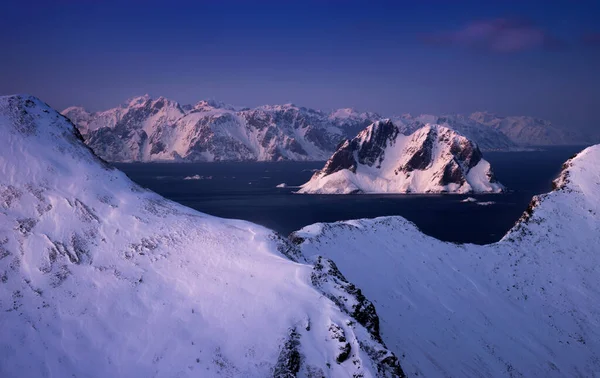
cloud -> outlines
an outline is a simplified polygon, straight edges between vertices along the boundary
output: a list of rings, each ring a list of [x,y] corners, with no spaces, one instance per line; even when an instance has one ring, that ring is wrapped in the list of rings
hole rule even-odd
[[[453,46],[503,53],[511,53],[536,49],[551,49],[561,47],[564,43],[529,21],[521,19],[513,19],[499,18],[490,20],[474,21],[466,25],[459,30],[426,34],[421,37],[422,41],[431,45],[446,46]]]
[[[583,43],[590,46],[600,46],[600,32],[596,33],[588,33],[583,35],[582,38]]]

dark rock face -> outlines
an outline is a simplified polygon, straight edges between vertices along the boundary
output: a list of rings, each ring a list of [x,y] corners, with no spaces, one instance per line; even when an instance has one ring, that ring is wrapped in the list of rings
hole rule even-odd
[[[248,124],[249,125],[259,130],[265,129],[265,128],[269,127],[271,121],[271,117],[267,114],[254,112],[245,112],[244,115]]]
[[[346,338],[344,330],[336,324],[331,324],[329,328],[330,336],[332,339],[337,341],[339,345],[339,353],[336,357],[336,363],[340,364],[347,360],[350,356],[351,350],[351,346],[348,342]]]
[[[273,369],[273,378],[294,378],[300,370],[302,358],[302,356],[299,351],[300,345],[300,336],[296,329],[291,329],[288,338],[283,345],[276,364]]]
[[[451,148],[450,152],[460,161],[466,162],[469,169],[477,165],[481,160],[483,156],[480,150],[477,145],[467,139],[464,143],[454,141]]]
[[[320,290],[343,311],[351,315],[355,320],[369,331],[376,344],[368,345],[361,342],[360,347],[377,364],[378,376],[402,378],[406,377],[396,356],[386,348],[379,331],[379,319],[374,305],[362,294],[361,290],[347,280],[339,270],[333,261],[319,256],[314,264],[311,280],[314,287]],[[352,357],[353,350],[345,345],[345,338],[342,332],[334,332],[335,337],[340,344],[340,352],[337,357],[339,361]],[[326,281],[333,285],[340,295],[335,295],[322,289]],[[348,299],[351,298],[354,304],[350,305]]]
[[[287,139],[284,143],[283,148],[295,153],[307,156],[308,154],[297,140],[293,138],[289,139]]]
[[[431,164],[432,160],[432,151],[434,142],[437,137],[437,131],[434,129],[430,129],[426,136],[425,140],[422,144],[409,147],[406,151],[407,154],[411,155],[411,157],[405,165],[400,169],[404,172],[411,172],[415,170],[423,170]]]
[[[359,163],[370,166],[375,164],[379,164],[383,161],[385,149],[389,142],[394,142],[399,133],[398,129],[390,120],[374,123],[373,126],[363,131],[356,137],[350,141],[347,140],[339,144],[336,151],[328,161],[325,166],[317,175],[328,175],[344,169],[346,169],[354,173]]]
[[[156,154],[160,153],[164,151],[166,147],[163,142],[162,144],[160,141],[155,144],[153,144],[151,149],[150,154]]]
[[[390,120],[386,120],[374,124],[372,125],[370,137],[361,144],[358,153],[358,161],[362,164],[372,166],[377,163],[380,164],[384,157],[385,148],[387,147],[388,141],[394,142],[399,133],[398,129]],[[362,136],[361,132],[358,137]]]
[[[321,171],[317,172],[312,178],[316,180],[344,169],[356,174],[360,165],[381,169],[384,161],[386,168],[381,170],[381,178],[393,183],[397,180],[403,185],[408,185],[401,190],[407,192],[413,191],[414,177],[411,172],[420,171],[427,171],[427,180],[432,184],[431,189],[417,189],[426,192],[441,192],[458,190],[462,191],[469,190],[469,171],[480,163],[483,159],[482,153],[475,143],[451,129],[438,125],[427,125],[406,136],[400,132],[401,128],[386,120],[376,122],[363,131],[355,138],[340,145]],[[481,169],[487,169],[476,174],[487,183],[497,183],[491,169],[487,165]],[[386,153],[395,157],[396,161],[386,161]],[[362,178],[367,179],[377,171],[371,171]],[[503,190],[497,186],[489,189],[497,191]],[[480,190],[478,185],[471,190]],[[357,193],[364,189],[358,188]],[[346,188],[347,193],[352,188]],[[390,167],[394,167],[390,173]]]
[[[330,151],[333,150],[337,142],[339,142],[339,137],[330,134],[323,128],[309,126],[305,134],[306,139],[314,144],[321,149]]]
[[[453,159],[445,166],[444,170],[443,175],[440,181],[440,185],[444,186],[453,183],[460,185],[464,184],[465,180],[463,172],[459,164]]]
[[[356,172],[357,164],[356,160],[354,156],[354,152],[357,144],[355,141],[350,142],[346,141],[333,155],[327,162],[325,166],[321,171],[315,174],[322,175],[328,175],[344,169],[347,169],[354,173]]]

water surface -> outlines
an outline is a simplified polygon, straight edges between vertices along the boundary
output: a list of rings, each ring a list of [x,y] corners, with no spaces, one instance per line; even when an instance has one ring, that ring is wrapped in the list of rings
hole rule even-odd
[[[498,241],[513,225],[527,207],[533,195],[551,191],[551,181],[560,173],[562,163],[583,147],[551,147],[542,151],[526,152],[487,152],[484,156],[492,165],[497,177],[510,190],[507,194],[469,195],[481,202],[495,202],[487,206],[461,202],[467,195],[303,195],[293,194],[297,186],[307,181],[315,169],[320,169],[325,162],[282,162],[272,163],[258,162],[114,164],[136,182],[170,199],[203,212],[221,217],[248,220],[265,226],[286,235],[307,225],[319,222],[332,222],[342,220],[392,215],[400,215],[415,223],[424,233],[445,241],[484,244]],[[276,188],[281,183],[287,184],[288,188]],[[196,179],[185,180],[185,177],[201,176]]]

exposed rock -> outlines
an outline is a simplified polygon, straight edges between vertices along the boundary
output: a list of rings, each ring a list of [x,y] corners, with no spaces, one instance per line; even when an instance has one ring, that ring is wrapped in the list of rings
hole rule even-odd
[[[497,182],[488,162],[483,159],[481,152],[475,143],[452,130],[438,125],[426,125],[407,136],[400,134],[399,129],[390,120],[376,122],[364,130],[355,138],[342,144],[327,162],[322,170],[315,173],[309,181],[301,187],[299,193],[332,194],[373,193],[440,193],[499,192],[503,190],[503,186]]]
[[[76,107],[65,109],[64,114],[76,123],[86,142],[97,154],[107,160],[116,162],[177,160],[188,161],[254,160],[265,161],[292,160],[324,160],[330,155],[341,140],[355,136],[356,129],[381,117],[373,113],[358,113],[351,111],[330,114],[289,104],[237,110],[233,107],[212,101],[202,101],[195,105],[180,106],[177,102],[162,98],[154,100],[147,95],[130,100],[118,108],[96,113],[88,113],[84,109]]]

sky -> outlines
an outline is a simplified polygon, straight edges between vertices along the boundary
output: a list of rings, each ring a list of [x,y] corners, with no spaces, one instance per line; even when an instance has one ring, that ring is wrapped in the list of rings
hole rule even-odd
[[[327,110],[348,106],[389,116],[405,113],[466,113],[485,110],[503,115],[528,115],[547,119],[570,128],[600,131],[596,118],[600,102],[600,1],[492,1],[424,1],[336,1],[255,1],[55,0],[4,0],[0,14],[0,94],[32,93],[59,110],[76,104],[92,111],[108,109],[138,95],[164,96],[186,104],[209,98],[240,106],[287,103]]]

